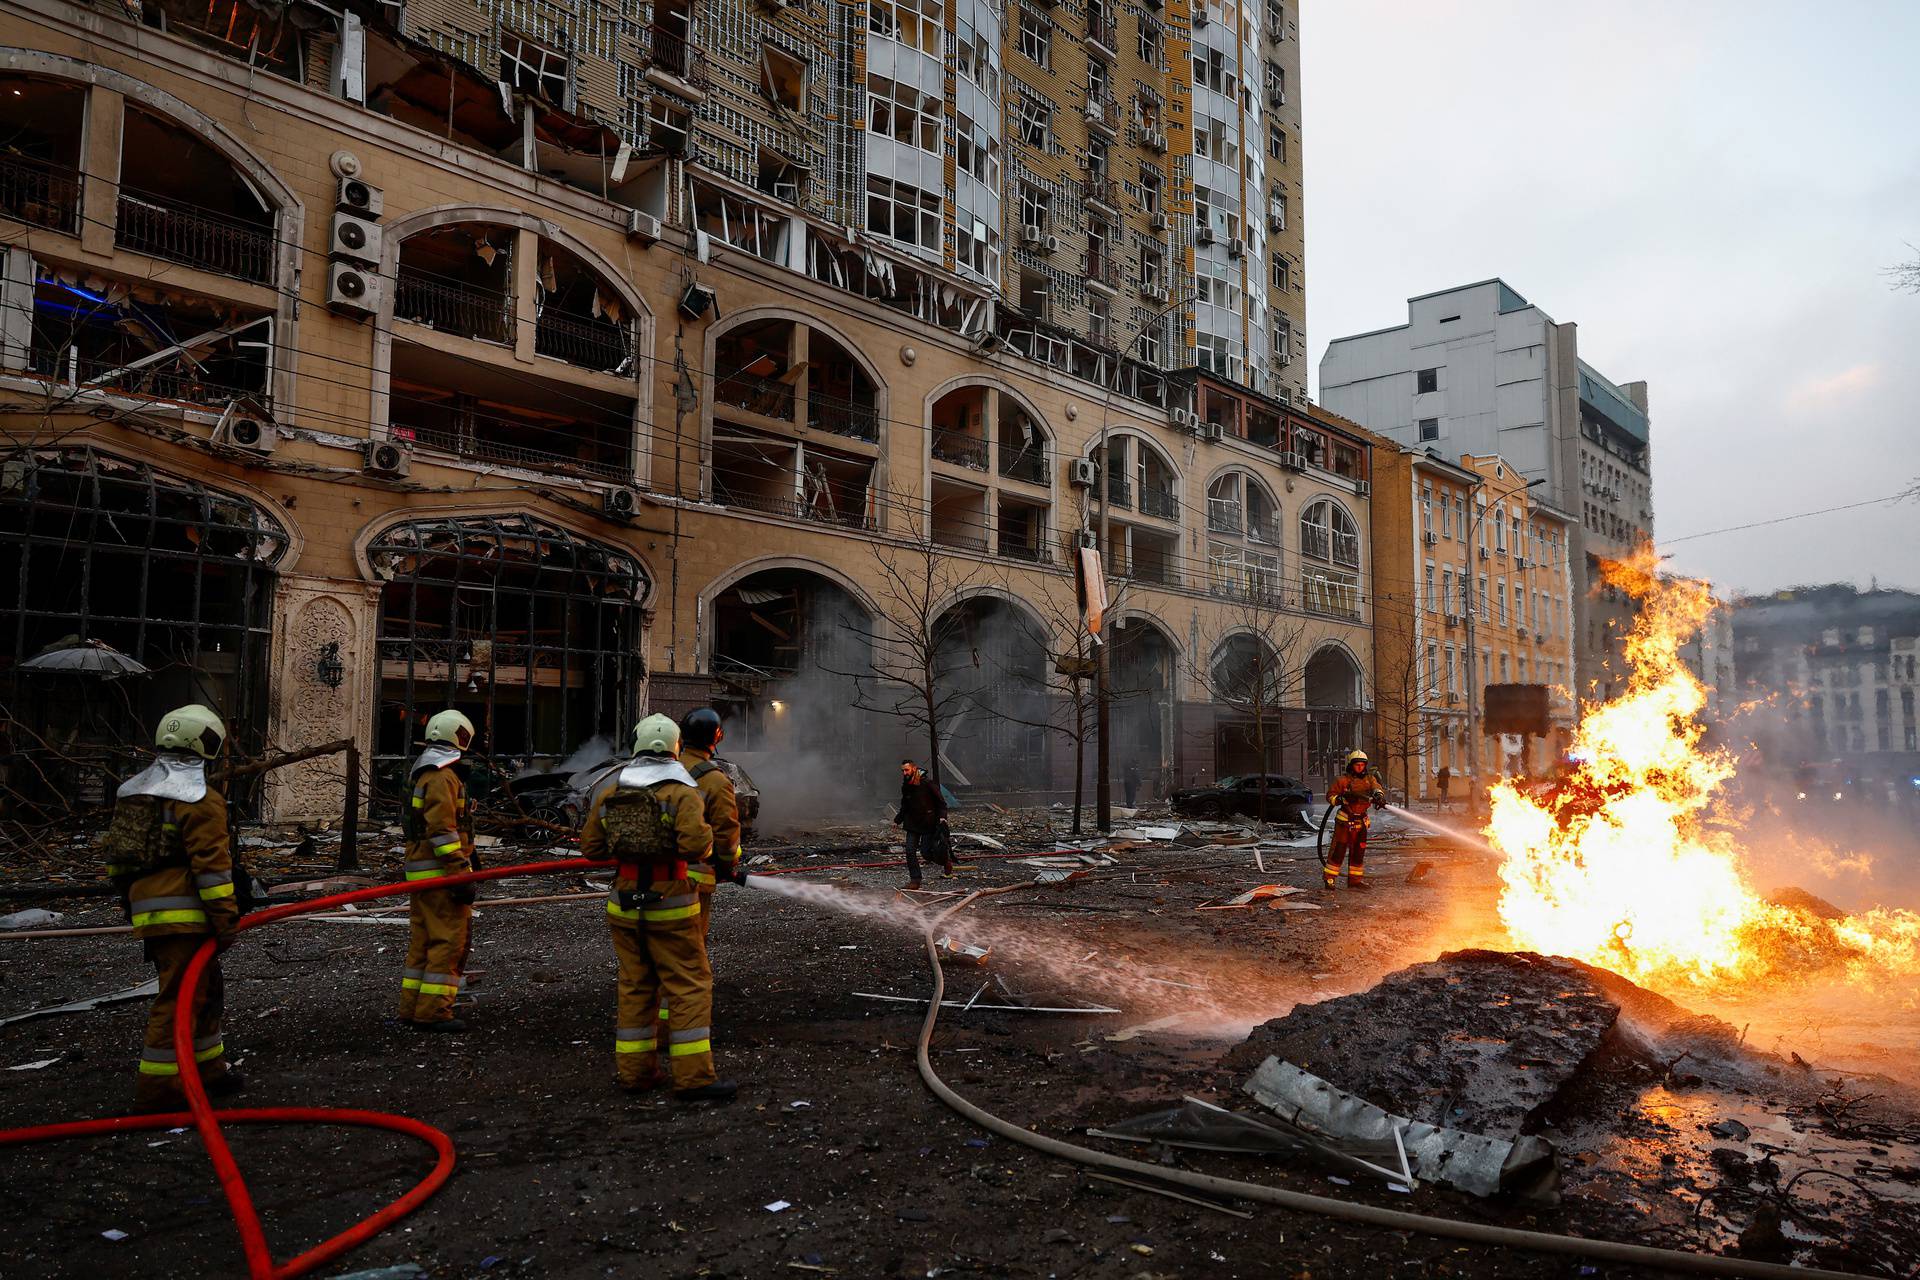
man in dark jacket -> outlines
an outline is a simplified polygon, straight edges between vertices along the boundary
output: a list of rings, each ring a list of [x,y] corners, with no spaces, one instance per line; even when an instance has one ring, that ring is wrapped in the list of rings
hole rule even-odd
[[[893,824],[902,828],[909,874],[908,889],[919,889],[922,883],[919,854],[926,853],[930,860],[940,860],[947,875],[953,875],[952,854],[941,838],[948,809],[939,788],[915,762],[906,759],[901,766],[902,781],[900,805]]]

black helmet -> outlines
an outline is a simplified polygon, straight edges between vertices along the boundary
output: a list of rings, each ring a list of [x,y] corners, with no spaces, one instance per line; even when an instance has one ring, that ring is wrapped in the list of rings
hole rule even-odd
[[[717,712],[708,706],[690,711],[680,723],[684,747],[712,750],[721,735],[721,719]]]

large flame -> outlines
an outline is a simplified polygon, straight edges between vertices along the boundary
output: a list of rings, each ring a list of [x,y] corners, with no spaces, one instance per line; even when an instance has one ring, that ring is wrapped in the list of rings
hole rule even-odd
[[[1920,914],[1881,910],[1833,921],[1770,902],[1747,880],[1734,833],[1714,811],[1720,790],[1736,771],[1731,754],[1700,748],[1705,691],[1681,657],[1680,648],[1704,623],[1715,604],[1707,584],[1659,576],[1652,549],[1604,566],[1606,581],[1638,599],[1642,610],[1624,645],[1630,674],[1625,691],[1608,702],[1584,705],[1570,755],[1577,762],[1571,775],[1544,795],[1505,781],[1493,786],[1488,838],[1503,855],[1500,915],[1515,944],[1525,949],[1572,956],[1656,986],[1719,984],[1838,966],[1857,976],[1920,976]]]

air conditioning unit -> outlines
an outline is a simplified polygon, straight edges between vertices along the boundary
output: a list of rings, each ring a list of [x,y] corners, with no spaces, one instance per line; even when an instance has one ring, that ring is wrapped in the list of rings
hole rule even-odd
[[[1274,209],[1269,212],[1267,220],[1270,232],[1279,232],[1285,229],[1285,216],[1281,211]]]
[[[1229,256],[1236,259],[1244,256],[1245,250],[1245,244],[1243,240],[1239,238],[1233,238],[1229,244]]]
[[[211,442],[236,450],[261,456],[271,455],[279,442],[279,429],[264,407],[244,396],[230,402],[212,431]]]
[[[1284,105],[1286,100],[1284,88],[1279,82],[1267,86],[1267,99],[1270,107],[1278,108]]]
[[[1222,423],[1209,421],[1200,424],[1199,433],[1202,439],[1216,442],[1222,440],[1224,432]]]
[[[1429,546],[1437,545],[1438,539],[1438,534],[1431,530],[1427,530],[1424,535],[1424,543]]]
[[[1045,252],[1049,254],[1056,253],[1060,247],[1060,242],[1057,236],[1052,235],[1048,235],[1044,237],[1043,247]]]
[[[1028,246],[1040,246],[1048,238],[1043,228],[1036,225],[1022,225],[1022,242]]]
[[[626,226],[627,237],[640,241],[645,244],[656,243],[661,237],[661,223],[659,218],[636,209],[631,209],[627,211]]]
[[[363,470],[368,473],[393,478],[403,478],[409,474],[411,462],[411,450],[406,444],[391,440],[370,440],[363,445]]]
[[[1093,488],[1097,479],[1097,467],[1093,460],[1086,458],[1073,458],[1069,464],[1069,483],[1075,488]]]
[[[602,507],[605,514],[618,519],[629,520],[638,515],[641,505],[641,498],[638,491],[629,487],[616,487],[602,493]]]
[[[1478,555],[1481,560],[1486,560],[1490,558],[1490,551],[1485,545],[1478,547]]]
[[[352,213],[336,212],[332,217],[329,253],[332,257],[371,265],[380,262],[383,239],[381,227],[375,222]]]
[[[1371,491],[1371,485],[1369,480],[1357,480],[1355,484],[1356,496],[1360,498],[1366,498],[1370,497]]]
[[[1192,14],[1192,26],[1194,30],[1200,30],[1209,25],[1210,16],[1204,7],[1196,7]]]
[[[378,219],[383,215],[384,203],[382,190],[353,176],[338,179],[336,202],[336,207],[339,211],[352,213],[368,219]]]
[[[1085,117],[1088,121],[1096,123],[1104,123],[1105,117],[1104,106],[1100,100],[1089,100],[1085,106]]]
[[[1516,558],[1516,568],[1521,569],[1526,569],[1531,567],[1532,562],[1526,556],[1520,556]]]
[[[1149,149],[1160,152],[1165,152],[1168,148],[1168,139],[1164,130],[1154,129],[1146,129],[1143,138],[1144,143]]]
[[[1155,282],[1149,281],[1142,283],[1140,290],[1142,296],[1150,300],[1164,302],[1170,298],[1170,286],[1165,282]]]
[[[1163,234],[1170,230],[1170,222],[1165,212],[1154,212],[1150,218],[1150,228],[1153,232]]]
[[[1200,428],[1200,419],[1194,411],[1182,408],[1175,408],[1169,412],[1170,423],[1177,429],[1192,433]]]
[[[1297,451],[1284,451],[1279,455],[1281,468],[1301,472],[1306,469],[1307,461],[1305,454]]]
[[[334,262],[329,265],[326,300],[327,307],[339,313],[363,317],[372,316],[378,311],[380,279],[374,272],[357,264],[346,262]]]
[[[1195,240],[1196,245],[1203,246],[1209,246],[1214,244],[1216,240],[1215,232],[1209,225],[1201,224],[1196,227]]]

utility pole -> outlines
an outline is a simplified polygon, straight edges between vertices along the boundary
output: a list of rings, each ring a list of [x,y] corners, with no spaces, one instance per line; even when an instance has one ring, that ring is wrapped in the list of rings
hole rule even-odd
[[[675,341],[674,432],[673,475],[674,495],[670,549],[670,621],[669,670],[677,673],[680,653],[678,622],[678,586],[682,496],[684,492],[684,479],[681,475],[685,417],[698,408],[698,398],[683,354],[684,324],[676,326]]]

